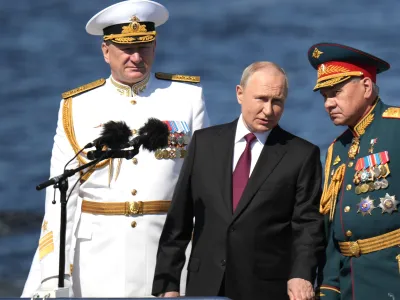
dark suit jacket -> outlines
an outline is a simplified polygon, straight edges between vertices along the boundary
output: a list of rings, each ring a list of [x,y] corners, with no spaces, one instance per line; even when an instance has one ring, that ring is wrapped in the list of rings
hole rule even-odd
[[[153,286],[153,296],[168,291],[179,291],[179,281],[185,258],[185,250],[191,238],[194,223],[193,247],[189,261],[186,296],[216,296],[224,279],[226,295],[234,300],[287,299],[287,281],[291,278],[302,278],[313,282],[318,261],[324,249],[323,220],[318,210],[321,190],[321,173],[320,152],[318,147],[285,131],[278,126],[273,129],[268,138],[241,198],[236,211],[232,214],[232,166],[236,121],[230,123],[199,130],[194,133],[174,194],[160,240]]]

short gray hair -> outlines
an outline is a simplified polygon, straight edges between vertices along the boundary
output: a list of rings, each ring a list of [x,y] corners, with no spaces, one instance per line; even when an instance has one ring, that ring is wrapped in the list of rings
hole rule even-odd
[[[379,86],[375,83],[373,82],[372,88],[375,94],[378,95],[379,95]]]
[[[242,77],[241,76],[240,84],[243,88],[245,87],[247,83],[249,78],[255,73],[260,70],[265,69],[274,69],[281,73],[285,78],[285,95],[287,98],[288,90],[288,79],[286,73],[283,68],[282,68],[277,64],[272,62],[266,61],[259,61],[251,64],[243,70]]]
[[[372,82],[372,87],[373,93],[377,95],[378,97],[379,93],[379,87],[376,83],[371,80]],[[354,77],[350,80],[353,81],[360,81],[362,77]]]

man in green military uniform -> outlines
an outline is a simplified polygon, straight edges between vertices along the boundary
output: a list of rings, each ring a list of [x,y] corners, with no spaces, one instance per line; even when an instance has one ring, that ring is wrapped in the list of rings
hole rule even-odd
[[[318,286],[320,299],[371,299],[375,300],[400,298],[400,214],[399,210],[400,184],[395,178],[400,176],[400,108],[389,106],[383,103],[378,94],[379,90],[376,84],[376,75],[391,68],[388,63],[372,55],[350,47],[338,44],[321,43],[312,46],[308,53],[309,62],[318,72],[318,78],[314,91],[319,90],[324,99],[324,106],[334,124],[348,126],[345,132],[334,141],[328,149],[325,166],[325,179],[320,211],[326,216],[327,226],[327,238],[326,261],[322,273],[322,283]]]

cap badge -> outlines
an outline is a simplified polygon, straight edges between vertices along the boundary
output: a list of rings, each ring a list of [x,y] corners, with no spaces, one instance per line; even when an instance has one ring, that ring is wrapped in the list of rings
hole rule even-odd
[[[141,25],[139,22],[141,21],[136,16],[132,16],[130,20],[131,22],[128,26],[124,26],[123,25],[121,34],[129,34],[141,32],[147,32],[146,25]]]
[[[318,50],[316,47],[313,52],[312,56],[317,59],[323,54],[323,52]]]

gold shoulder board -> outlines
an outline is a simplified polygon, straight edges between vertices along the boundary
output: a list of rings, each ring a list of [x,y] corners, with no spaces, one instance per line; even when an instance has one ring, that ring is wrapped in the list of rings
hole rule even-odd
[[[106,81],[106,80],[102,78],[97,80],[79,87],[66,92],[62,93],[62,98],[65,99],[75,96],[82,93],[98,87],[104,85]]]
[[[382,117],[385,118],[391,118],[400,119],[400,107],[390,107],[383,112]]]
[[[200,76],[183,75],[177,74],[172,74],[166,73],[158,72],[154,74],[157,79],[166,80],[177,81],[184,82],[199,83],[200,81]]]

